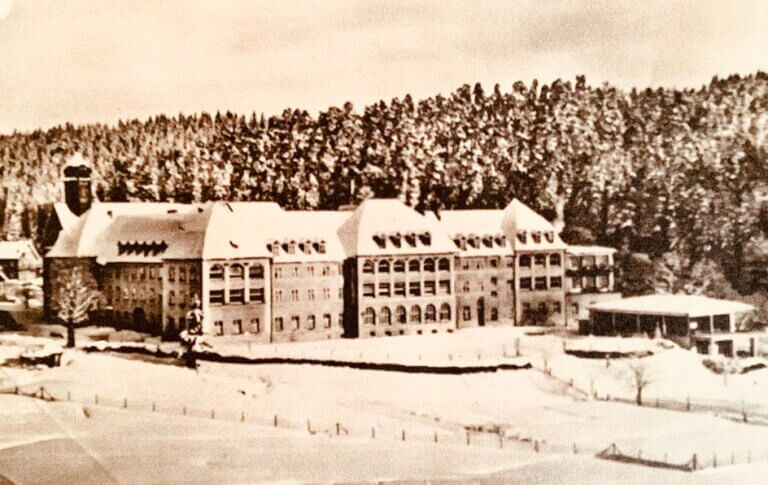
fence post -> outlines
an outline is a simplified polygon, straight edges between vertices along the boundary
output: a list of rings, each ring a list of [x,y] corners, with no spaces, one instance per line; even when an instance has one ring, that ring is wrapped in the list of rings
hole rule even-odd
[[[717,468],[717,458],[716,453],[713,453],[713,468]]]
[[[697,470],[698,464],[697,455],[698,454],[694,453],[692,458],[691,463],[692,470]]]
[[[152,412],[155,412],[156,410],[156,404],[154,400],[152,403]]]
[[[657,397],[655,403],[656,404],[656,408],[659,408],[659,400]]]
[[[406,434],[404,429],[403,428],[401,435],[401,439],[402,441],[406,441]]]
[[[123,403],[123,408],[126,409],[127,409],[128,405],[127,398],[124,398]]]
[[[731,465],[734,465],[735,461],[735,457],[733,452],[731,452]]]
[[[183,407],[182,413],[185,417],[187,414],[187,409],[185,405]]]
[[[747,461],[750,465],[752,461],[751,458],[751,450],[748,450],[747,455]]]
[[[94,402],[96,406],[97,405],[99,404],[98,399],[98,394],[95,394],[94,398]]]
[[[466,443],[468,447],[470,444],[470,434],[469,430],[466,430]]]
[[[573,452],[574,454],[578,454],[578,449],[576,444],[574,441],[573,446]]]
[[[375,427],[372,427],[371,429],[371,433],[372,439],[375,439],[376,437],[375,431]]]
[[[211,419],[215,419],[215,411],[212,407],[211,412]]]
[[[244,411],[241,411],[241,415],[240,420],[241,422],[245,422],[245,415]]]
[[[16,386],[15,385],[14,394],[18,395],[19,393],[19,388],[20,387]]]
[[[67,391],[67,401],[71,401],[71,395],[70,391]]]
[[[687,396],[686,401],[686,411],[690,411],[691,409],[691,403],[690,396]]]
[[[434,442],[437,443],[438,441],[438,436],[436,430],[434,433]]]
[[[499,441],[499,445],[500,449],[503,449],[504,447],[503,440],[503,436],[501,432],[499,432],[498,435]]]
[[[534,442],[534,450],[537,454],[539,451],[539,442],[540,441],[536,440]]]
[[[277,415],[274,415],[273,422],[273,426],[276,427],[278,426],[278,419]]]

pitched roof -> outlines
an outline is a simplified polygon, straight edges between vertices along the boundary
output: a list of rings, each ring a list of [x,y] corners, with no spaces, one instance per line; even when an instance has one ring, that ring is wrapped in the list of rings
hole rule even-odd
[[[716,299],[698,295],[683,295],[655,294],[601,302],[591,305],[588,309],[595,311],[613,313],[657,315],[689,317],[696,317],[730,313],[752,312],[755,308],[751,305],[736,301]]]
[[[502,229],[502,222],[504,214],[503,210],[446,210],[439,213],[439,224],[453,240],[461,256],[478,256],[511,255],[512,251],[509,239]],[[490,247],[484,242],[491,242]],[[474,244],[476,240],[480,244]]]
[[[515,251],[527,251],[546,250],[565,249],[566,245],[562,240],[552,224],[532,209],[518,200],[514,198],[504,210],[504,215],[502,223],[502,228],[509,238]]]
[[[435,218],[422,215],[396,199],[368,199],[359,205],[338,229],[338,234],[345,252],[349,256],[362,256],[433,253],[457,253],[456,247]],[[420,236],[427,236],[423,240]]]
[[[218,259],[256,257],[270,257],[265,244],[266,235],[272,230],[280,216],[283,212],[279,205],[273,202],[218,202],[212,204],[210,218],[205,230],[203,250],[201,256],[206,259]]]
[[[29,240],[21,240],[17,241],[0,241],[0,259],[5,260],[18,260],[25,253],[30,254],[35,259],[40,259],[40,256],[33,243]]]
[[[618,251],[615,248],[602,246],[582,246],[568,245],[566,252],[569,254],[581,256],[600,255],[609,255]]]
[[[54,210],[57,217],[62,228],[65,229],[77,223],[78,218],[69,208],[66,203],[62,202],[58,202],[53,204]]]

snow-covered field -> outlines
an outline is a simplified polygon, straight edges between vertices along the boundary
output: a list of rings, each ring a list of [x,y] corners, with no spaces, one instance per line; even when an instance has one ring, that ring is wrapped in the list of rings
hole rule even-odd
[[[126,356],[65,350],[61,368],[0,368],[0,387],[21,386],[23,391],[43,388],[61,401],[53,403],[0,394],[0,474],[20,483],[38,482],[44,470],[59,472],[63,481],[79,475],[79,482],[151,482],[161,476],[164,482],[341,481],[404,479],[488,480],[493,482],[560,483],[557,473],[569,473],[568,483],[616,482],[738,483],[768,463],[764,427],[733,422],[710,415],[644,408],[617,403],[587,400],[568,385],[588,386],[590,377],[599,392],[634,393],[624,360],[581,359],[563,353],[563,340],[556,336],[521,337],[520,350],[540,366],[546,363],[557,379],[535,369],[459,375],[414,374],[307,365],[242,365],[201,362],[197,370],[133,360]],[[400,337],[340,342],[335,352],[402,359],[428,359],[450,354],[453,361],[493,359],[514,355],[519,330],[479,336],[461,332],[438,340]],[[763,370],[728,378],[728,384],[705,368],[694,353],[669,348],[644,359],[655,378],[646,391],[650,400],[655,393],[684,396],[703,385],[702,397],[725,396],[737,401],[739,393],[762,388]],[[732,452],[736,463],[751,464],[689,474],[600,461],[593,455],[613,443],[629,454],[684,464],[695,452],[704,465],[718,455],[720,465],[729,463]],[[306,357],[331,351],[327,342],[262,347],[259,352],[295,352]],[[500,427],[506,437],[501,450],[498,434],[472,432],[467,447],[465,427]],[[43,466],[38,462],[41,452],[53,457]]]

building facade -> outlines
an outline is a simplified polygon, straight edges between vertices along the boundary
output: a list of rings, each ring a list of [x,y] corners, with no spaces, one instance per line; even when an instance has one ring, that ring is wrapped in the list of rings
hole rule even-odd
[[[62,228],[45,259],[48,277],[45,305],[49,318],[55,318],[56,282],[74,263],[85,267],[102,296],[102,318],[114,324],[172,337],[190,327],[192,308],[202,311],[202,332],[215,336],[246,336],[255,342],[273,342],[446,333],[469,327],[529,325],[566,325],[566,295],[583,288],[612,288],[611,258],[569,251],[548,221],[516,199],[501,210],[461,210],[422,214],[393,199],[369,199],[350,211],[286,211],[271,202],[213,202],[202,204],[149,203],[90,203],[81,182],[89,172],[78,168],[78,183],[69,183],[67,190],[78,192],[66,198],[81,214]]]
[[[620,294],[615,292],[614,271],[615,273],[614,259],[615,249],[606,247],[594,246],[569,246],[566,251],[565,276],[566,296],[565,310],[566,326],[574,330],[584,327],[589,321],[589,306],[601,302],[615,300],[621,298]]]

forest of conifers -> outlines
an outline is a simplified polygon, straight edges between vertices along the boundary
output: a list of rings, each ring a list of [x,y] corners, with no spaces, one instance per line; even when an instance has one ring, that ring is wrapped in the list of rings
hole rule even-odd
[[[624,292],[639,293],[661,283],[667,291],[722,292],[723,285],[751,293],[760,283],[743,269],[766,254],[763,238],[768,230],[768,214],[759,195],[768,183],[768,74],[716,78],[699,89],[651,89],[626,91],[607,84],[591,87],[583,77],[544,85],[518,82],[487,91],[480,85],[465,85],[448,94],[415,101],[410,95],[356,109],[349,103],[313,115],[301,110],[287,109],[279,116],[220,114],[157,116],[144,121],[121,121],[115,127],[99,124],[58,126],[50,129],[0,136],[0,239],[37,238],[37,209],[40,204],[61,200],[60,172],[68,156],[79,150],[94,166],[94,187],[100,200],[135,201],[274,200],[287,209],[333,209],[372,197],[397,197],[419,210],[504,207],[514,196],[553,220],[560,215],[565,222],[564,239],[570,242],[607,244],[622,249]]]

